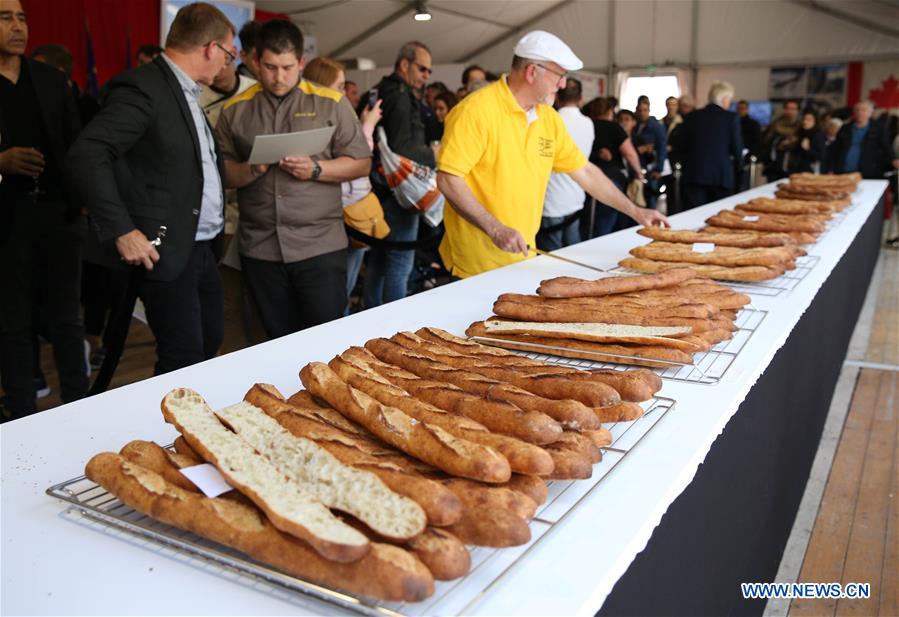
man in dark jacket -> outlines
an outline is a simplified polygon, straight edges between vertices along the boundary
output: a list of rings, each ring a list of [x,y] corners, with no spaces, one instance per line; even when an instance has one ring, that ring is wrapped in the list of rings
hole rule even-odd
[[[432,168],[436,166],[435,155],[427,142],[420,107],[420,93],[431,74],[431,56],[427,47],[422,42],[414,41],[402,46],[396,59],[394,72],[383,79],[377,86],[383,117],[380,124],[384,129],[389,147],[393,151],[418,163]],[[368,308],[403,298],[407,293],[407,282],[414,263],[414,250],[389,250],[374,248],[369,252],[364,287],[364,305]],[[413,241],[417,238],[419,219],[418,213],[405,210],[399,205],[383,177],[375,175],[373,184],[375,192],[382,204],[386,220],[390,227],[389,241]]]
[[[709,90],[709,103],[703,108],[688,115],[683,124],[683,192],[684,209],[690,209],[729,196],[733,191],[735,180],[735,169],[739,166],[742,153],[741,127],[738,115],[728,110],[734,94],[733,86],[726,82],[715,82]]]
[[[853,107],[853,121],[845,123],[839,131],[833,144],[828,150],[830,158],[825,167],[828,172],[839,173],[860,172],[865,179],[882,179],[884,172],[888,169],[891,159],[891,146],[885,123],[872,120],[873,104],[869,101],[860,101]]]
[[[84,235],[84,223],[79,204],[67,199],[62,172],[63,161],[80,128],[75,102],[64,75],[54,67],[23,57],[28,38],[26,15],[18,0],[0,0],[0,183],[0,373],[5,394],[2,404],[3,421],[22,417],[36,412],[32,338],[37,329],[52,343],[61,385],[61,400],[68,402],[85,396],[88,386],[87,369],[84,354],[84,337],[79,305],[80,287],[80,253]]]
[[[642,168],[647,171],[647,183],[644,187],[644,194],[647,206],[654,210],[656,206],[658,185],[668,153],[667,142],[667,131],[664,125],[655,118],[650,115],[650,105],[648,97],[641,96],[635,112],[637,123],[632,132],[631,139],[639,155]]]
[[[217,264],[223,229],[223,160],[199,102],[200,84],[210,85],[218,72],[235,58],[234,27],[218,9],[203,2],[182,7],[171,26],[164,52],[152,62],[111,80],[104,106],[71,149],[67,161],[68,179],[91,214],[92,229],[105,249],[104,265],[115,267],[131,266],[156,342],[157,360],[155,371],[158,375],[214,357],[223,336],[222,286]],[[163,225],[167,232],[160,247],[152,242]]]

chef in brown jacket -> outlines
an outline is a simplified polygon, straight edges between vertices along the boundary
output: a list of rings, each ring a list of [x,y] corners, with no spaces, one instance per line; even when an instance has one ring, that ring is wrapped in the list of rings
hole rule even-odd
[[[346,260],[347,238],[344,232],[340,184],[369,174],[371,153],[353,109],[342,93],[301,79],[303,39],[299,28],[287,20],[274,20],[261,26],[255,50],[259,61],[259,83],[227,102],[216,128],[226,166],[227,186],[237,188],[240,219],[237,233],[243,276],[258,306],[267,335],[272,339],[343,316],[346,301]],[[274,165],[251,165],[247,163],[256,135],[297,132],[331,126],[336,127],[327,149],[313,156],[286,157]]]

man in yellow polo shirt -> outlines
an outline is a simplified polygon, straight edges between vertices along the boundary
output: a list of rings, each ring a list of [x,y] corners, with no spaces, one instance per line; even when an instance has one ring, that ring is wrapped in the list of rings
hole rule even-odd
[[[536,30],[527,34],[516,45],[510,74],[468,96],[452,110],[446,119],[444,136],[438,162],[438,186],[452,206],[445,211],[446,232],[439,249],[444,263],[453,275],[464,278],[524,259],[535,242],[540,223],[545,192],[551,172],[566,173],[590,195],[624,213],[643,225],[668,224],[666,218],[656,211],[638,207],[625,197],[599,168],[588,162],[572,140],[560,116],[547,102],[565,85],[566,71],[582,69],[583,64],[565,43],[550,33]]]

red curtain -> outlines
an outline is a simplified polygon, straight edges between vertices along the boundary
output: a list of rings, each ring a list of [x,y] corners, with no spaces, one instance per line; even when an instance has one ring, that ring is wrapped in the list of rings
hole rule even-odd
[[[68,48],[74,57],[73,78],[83,88],[86,77],[86,26],[90,31],[99,83],[103,83],[126,68],[129,39],[132,66],[137,48],[145,44],[159,44],[160,5],[158,0],[23,0],[29,23],[29,39],[28,54],[34,47],[48,43],[58,43]]]
[[[29,30],[29,44],[27,53],[37,46],[48,43],[63,44],[72,54],[74,59],[73,78],[83,89],[86,79],[86,27],[90,28],[99,85],[127,68],[130,41],[130,65],[135,66],[134,56],[139,46],[146,44],[160,45],[160,0],[21,0],[28,16]],[[289,19],[285,14],[256,10],[256,19],[263,22],[272,19]]]

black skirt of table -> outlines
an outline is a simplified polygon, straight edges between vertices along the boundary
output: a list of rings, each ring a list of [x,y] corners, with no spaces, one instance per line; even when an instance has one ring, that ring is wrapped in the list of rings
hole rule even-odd
[[[743,599],[740,582],[773,582],[800,503],[847,348],[870,281],[880,248],[884,203],[882,198],[797,325],[713,445],[690,485],[671,505],[643,551],[639,553],[606,600],[597,615],[762,615],[766,601]]]

